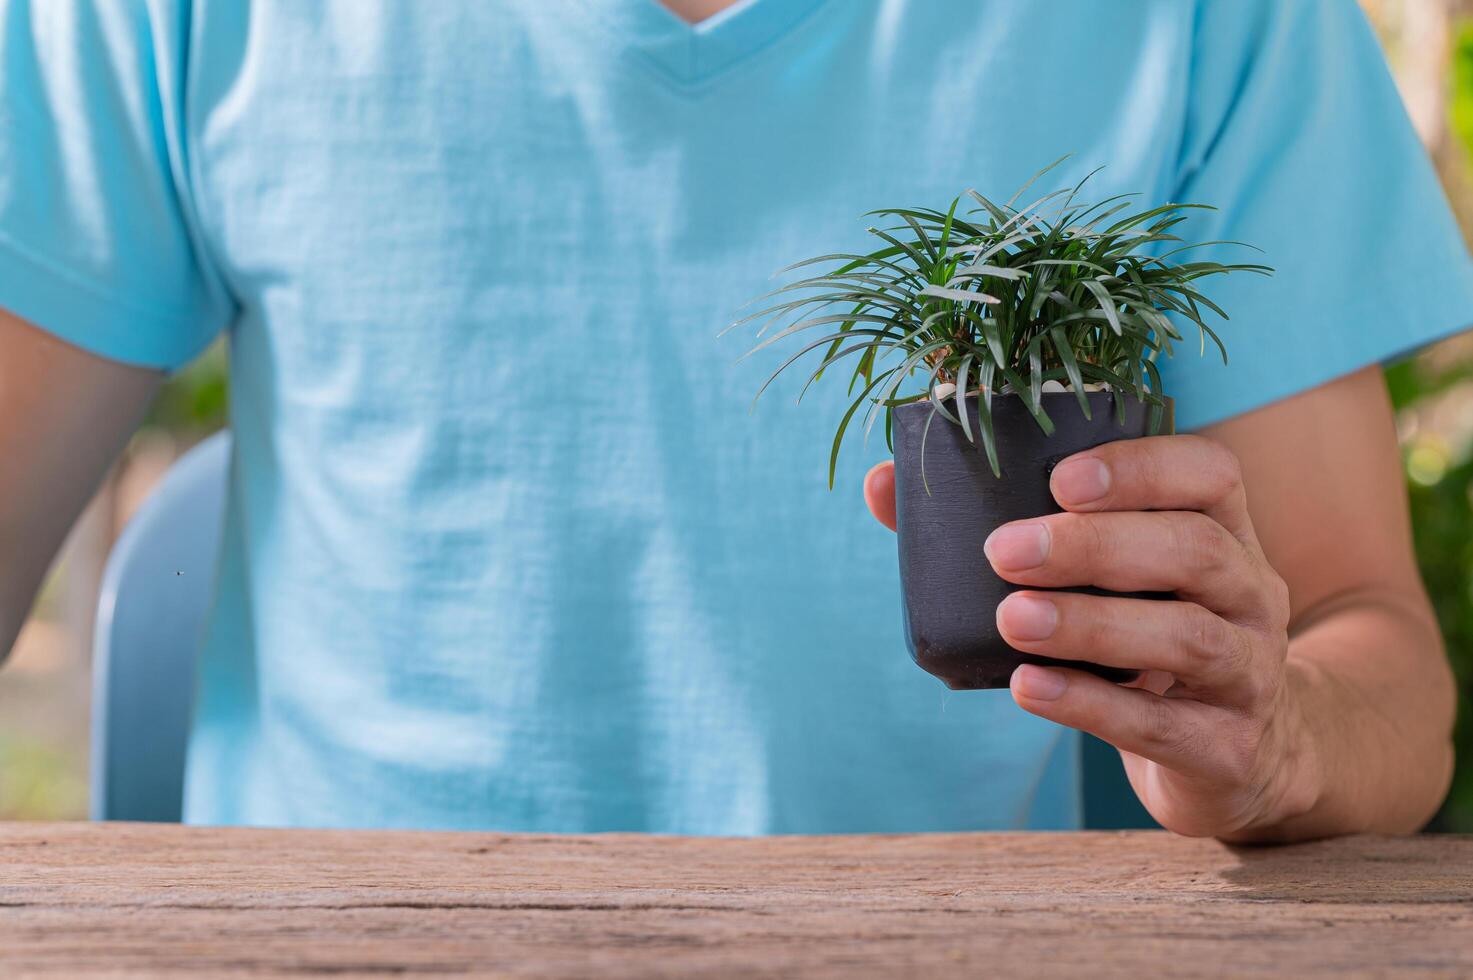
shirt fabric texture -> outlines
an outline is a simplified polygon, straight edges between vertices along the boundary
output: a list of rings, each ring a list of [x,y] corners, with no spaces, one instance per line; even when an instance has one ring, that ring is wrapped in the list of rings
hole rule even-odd
[[[849,443],[829,494],[826,455],[845,392],[818,385],[795,410],[796,376],[748,406],[781,352],[736,363],[751,335],[717,335],[787,262],[866,245],[864,210],[946,203],[969,186],[1004,198],[1044,164],[1071,152],[1044,190],[1103,166],[1083,196],[1141,191],[1143,203],[1198,200],[1220,209],[1191,219],[1188,237],[1252,241],[1279,274],[1213,281],[1231,364],[1186,345],[1162,370],[1184,430],[1221,420],[1412,349],[1473,322],[1470,260],[1363,17],[1352,0],[748,0],[693,28],[650,0],[95,0],[0,0],[0,304],[72,343],[118,361],[176,369],[228,333],[234,449],[220,585],[201,659],[185,801],[189,822],[738,834],[1079,826],[1078,739],[1015,708],[1006,692],[949,693],[906,658],[894,540],[864,512],[859,481],[886,447]]]

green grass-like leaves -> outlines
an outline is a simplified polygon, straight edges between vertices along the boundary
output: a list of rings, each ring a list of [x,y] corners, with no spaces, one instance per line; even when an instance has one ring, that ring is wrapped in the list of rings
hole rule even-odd
[[[1153,406],[1152,427],[1159,426],[1164,398],[1155,361],[1182,341],[1178,321],[1196,329],[1203,354],[1209,340],[1227,361],[1226,348],[1206,318],[1228,316],[1199,289],[1200,280],[1235,271],[1271,274],[1269,266],[1187,260],[1189,250],[1223,242],[1186,243],[1172,232],[1198,204],[1172,204],[1133,211],[1135,195],[1117,195],[1087,206],[1075,203],[1084,181],[1015,207],[1037,176],[1003,205],[970,190],[944,211],[921,208],[886,209],[868,213],[878,223],[868,231],[883,244],[868,254],[831,254],[804,260],[777,274],[826,265],[828,270],[796,279],[753,302],[766,304],[727,329],[756,323],[758,342],[748,356],[798,334],[804,343],[769,376],[758,395],[795,363],[813,360],[802,392],[842,361],[849,370],[850,405],[841,418],[831,447],[829,481],[832,488],[841,443],[857,418],[867,435],[882,416],[888,441],[893,430],[891,413],[899,406],[929,399],[934,414],[962,427],[969,441],[980,441],[995,475],[1001,473],[990,408],[995,392],[1019,396],[1046,434],[1054,429],[1041,400],[1044,381],[1071,386],[1087,418],[1086,383],[1104,384],[1120,399],[1125,393]],[[977,393],[979,430],[975,433],[963,398]],[[955,394],[943,400],[935,391],[941,383],[955,384]]]

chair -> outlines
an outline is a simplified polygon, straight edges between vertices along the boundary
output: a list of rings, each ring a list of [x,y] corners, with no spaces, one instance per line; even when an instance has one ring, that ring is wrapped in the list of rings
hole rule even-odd
[[[229,433],[219,433],[188,452],[171,469],[128,524],[112,550],[104,570],[94,636],[90,808],[92,819],[178,822],[181,816],[185,747],[189,728],[196,657],[212,598],[221,533],[231,443]]]
[[[1109,744],[1088,734],[1082,736],[1081,757],[1082,792],[1084,808],[1084,830],[1103,830],[1161,829],[1159,825],[1141,803],[1130,785],[1118,752]]]
[[[111,553],[104,572],[94,645],[91,807],[92,819],[173,822],[180,820],[185,748],[189,726],[195,659],[211,600],[220,538],[231,443],[227,432],[206,440],[177,462],[127,526]],[[1117,754],[1107,744],[1085,735],[1082,754],[1085,825],[1088,829],[1129,829],[1156,826],[1130,789]]]

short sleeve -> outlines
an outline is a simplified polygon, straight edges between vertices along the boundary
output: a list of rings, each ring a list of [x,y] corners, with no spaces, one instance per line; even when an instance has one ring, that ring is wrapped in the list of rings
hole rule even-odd
[[[188,20],[169,0],[0,0],[0,306],[84,349],[123,362],[172,370],[195,357],[225,325],[234,309],[226,289],[208,267],[189,194],[181,109]]]
[[[1230,360],[1225,368],[1211,346],[1201,359],[1191,338],[1163,368],[1165,387],[1177,400],[1178,425],[1188,430],[1246,411],[1397,356],[1473,324],[1473,264],[1429,160],[1413,130],[1372,30],[1354,0],[1203,0],[1199,5],[1176,200],[1215,205],[1217,212],[1200,212],[1184,226],[1188,240],[1238,240],[1263,248],[1262,256],[1241,249],[1213,248],[1193,254],[1223,261],[1260,261],[1277,269],[1272,279],[1240,274],[1208,280],[1203,290],[1232,317],[1220,327]]]

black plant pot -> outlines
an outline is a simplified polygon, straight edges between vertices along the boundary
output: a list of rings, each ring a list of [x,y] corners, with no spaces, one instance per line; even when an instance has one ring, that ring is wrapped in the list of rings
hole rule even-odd
[[[915,663],[955,690],[1006,688],[1013,670],[1022,662],[1085,669],[1115,682],[1131,681],[1138,672],[1020,653],[1007,645],[996,628],[995,609],[1005,596],[1020,589],[996,576],[983,551],[984,542],[994,529],[1007,522],[1061,512],[1048,489],[1052,467],[1070,455],[1111,441],[1149,435],[1149,406],[1126,396],[1123,426],[1117,419],[1113,394],[1093,391],[1087,395],[1093,417],[1086,420],[1073,393],[1044,393],[1044,407],[1057,429],[1047,437],[1017,396],[998,395],[991,405],[1002,477],[994,477],[980,442],[970,443],[961,428],[938,413],[925,431],[934,409],[927,401],[907,405],[895,410],[894,425],[898,544],[907,640]],[[979,431],[975,398],[968,401],[974,437]],[[1160,431],[1171,432],[1170,401]],[[1092,587],[1068,591],[1108,594]],[[922,437],[926,470],[922,477]],[[1150,592],[1141,597],[1163,598]]]

